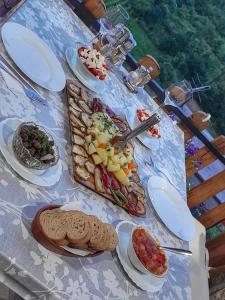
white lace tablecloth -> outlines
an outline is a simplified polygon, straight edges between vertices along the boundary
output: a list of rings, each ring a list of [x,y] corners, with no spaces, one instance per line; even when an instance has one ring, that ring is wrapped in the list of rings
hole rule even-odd
[[[25,96],[16,96],[8,90],[2,78],[0,84],[0,120],[11,117],[17,117],[40,123],[47,127],[58,145],[63,163],[63,172],[60,182],[55,186],[48,189],[35,186],[26,182],[15,174],[1,156],[0,159],[0,280],[9,285],[13,281],[17,283],[17,288],[25,299],[80,299],[84,300],[89,299],[97,300],[132,299],[180,300],[191,299],[191,293],[189,279],[189,259],[182,256],[170,255],[169,260],[170,265],[167,279],[161,291],[155,294],[146,293],[135,286],[125,274],[115,254],[105,253],[98,257],[85,259],[67,258],[52,253],[37,243],[30,233],[30,224],[35,213],[41,206],[51,203],[60,204],[79,200],[82,204],[83,208],[88,207],[103,220],[112,223],[117,220],[132,220],[147,225],[163,244],[178,247],[188,247],[188,243],[182,242],[171,233],[167,229],[160,221],[153,210],[148,207],[146,219],[131,217],[121,209],[84,187],[75,182],[70,175],[70,144],[68,136],[68,119],[65,95],[45,92],[41,89],[48,101],[48,107],[33,102]],[[84,43],[91,39],[92,35],[87,28],[62,0],[28,0],[10,19],[25,26],[38,34],[51,48],[61,62],[67,78],[73,78],[66,63],[64,54],[67,47],[73,46],[75,42],[80,41]],[[162,136],[158,150],[151,153],[158,167],[166,171],[186,201],[185,160],[183,134],[163,112],[161,122]],[[111,75],[102,99],[112,107],[123,113],[125,107],[129,106],[133,103],[138,106],[151,109],[155,106],[154,102],[146,92],[142,92],[137,95],[130,94],[125,86],[118,80],[117,75]],[[136,152],[138,156],[147,158],[150,153],[144,147],[137,143]],[[4,53],[3,44],[0,51]]]

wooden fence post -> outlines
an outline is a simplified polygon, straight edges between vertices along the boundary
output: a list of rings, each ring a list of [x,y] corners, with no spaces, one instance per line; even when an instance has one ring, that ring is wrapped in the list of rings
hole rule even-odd
[[[188,192],[188,204],[189,208],[192,208],[198,205],[206,200],[211,197],[224,190],[225,188],[225,170],[224,170],[196,187],[195,187]]]
[[[217,159],[208,149],[207,147],[204,147],[200,149],[199,150],[195,155],[191,156],[186,159],[186,174],[187,176],[191,176],[208,165],[210,164]],[[222,135],[218,137],[214,139],[214,140],[212,143],[221,153],[223,156],[225,153],[225,136]],[[197,169],[194,167],[193,162],[193,161],[197,160],[201,161],[201,166]]]

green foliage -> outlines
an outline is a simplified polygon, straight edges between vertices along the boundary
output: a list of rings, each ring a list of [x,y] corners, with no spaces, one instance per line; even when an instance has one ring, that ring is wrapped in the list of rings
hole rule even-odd
[[[160,64],[161,68],[160,82],[165,88],[172,83],[184,79],[190,80],[199,76],[202,84],[206,84],[210,82],[225,70],[225,17],[224,13],[225,7],[225,0],[119,0],[105,0],[107,7],[113,6],[118,3],[122,4],[129,11],[130,19],[127,25],[134,35],[137,41],[137,47],[134,49],[133,53],[137,59],[146,54],[151,54],[157,59]],[[201,95],[202,99],[201,105],[204,110],[211,113],[214,127],[218,133],[225,133],[225,75],[217,79],[212,85],[211,90]]]

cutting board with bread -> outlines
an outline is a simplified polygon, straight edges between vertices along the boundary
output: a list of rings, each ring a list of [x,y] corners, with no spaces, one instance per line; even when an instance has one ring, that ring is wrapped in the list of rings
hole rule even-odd
[[[117,234],[111,224],[105,223],[95,216],[87,214],[78,210],[62,211],[58,205],[49,205],[38,211],[32,223],[32,233],[36,240],[49,250],[65,256],[95,256],[107,251],[111,251],[116,248],[118,241]],[[69,252],[68,249],[78,249],[77,254]],[[84,255],[79,255],[80,251],[78,250],[83,250]]]
[[[139,172],[134,157],[134,149],[132,144],[128,144],[124,149],[117,149],[111,143],[112,138],[117,135],[121,135],[128,131],[129,127],[125,119],[115,114],[110,107],[103,103],[95,94],[84,87],[77,81],[67,80],[67,99],[71,137],[72,151],[73,175],[75,180],[90,189],[101,195],[126,210],[129,214],[142,217],[146,214],[144,189],[140,182]]]

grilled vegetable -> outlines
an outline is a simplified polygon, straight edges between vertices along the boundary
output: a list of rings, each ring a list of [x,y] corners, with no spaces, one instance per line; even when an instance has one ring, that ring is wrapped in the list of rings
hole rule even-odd
[[[122,207],[123,206],[123,202],[122,201],[112,189],[110,189],[112,195],[117,205],[121,206]]]
[[[124,205],[128,203],[128,200],[127,199],[119,189],[118,190],[114,190],[114,191],[119,199],[120,199],[123,204]]]

